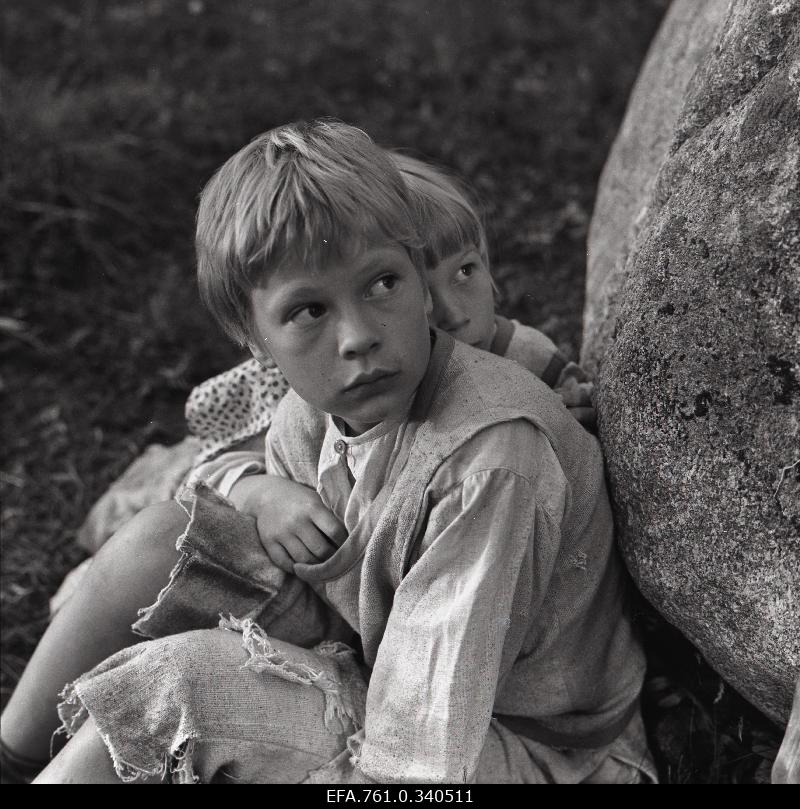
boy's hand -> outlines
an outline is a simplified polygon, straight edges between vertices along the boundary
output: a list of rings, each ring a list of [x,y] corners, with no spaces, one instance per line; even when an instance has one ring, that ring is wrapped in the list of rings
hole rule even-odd
[[[336,517],[322,502],[316,491],[299,483],[281,477],[266,475],[253,475],[241,479],[232,488],[229,498],[239,510],[256,518],[257,530],[261,541],[271,561],[282,570],[292,574],[295,563],[318,563],[329,557],[346,538],[346,530]]]

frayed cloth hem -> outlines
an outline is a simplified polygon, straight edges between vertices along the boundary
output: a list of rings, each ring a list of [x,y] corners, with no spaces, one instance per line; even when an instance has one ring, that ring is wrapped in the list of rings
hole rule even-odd
[[[250,617],[239,619],[232,616],[220,616],[219,628],[241,633],[248,659],[244,666],[256,672],[267,672],[291,682],[318,688],[325,696],[324,722],[326,729],[335,734],[350,733],[363,727],[364,721],[366,690],[363,677],[355,661],[355,651],[345,644],[335,641],[325,641],[310,650],[322,659],[320,667],[316,667],[306,662],[292,659],[275,647],[264,630]],[[324,660],[331,661],[327,670],[321,665]]]
[[[169,779],[172,783],[187,784],[197,784],[200,778],[194,773],[193,762],[195,740],[188,736],[174,745],[158,764],[148,765],[137,765],[125,760],[108,733],[104,733],[81,698],[77,687],[78,683],[73,683],[66,686],[60,694],[61,701],[57,708],[61,725],[54,734],[72,738],[83,725],[88,718],[92,718],[99,736],[103,742],[110,756],[115,772],[123,783],[131,783],[150,778]]]
[[[176,540],[176,548],[180,555],[170,573],[168,582],[159,592],[154,603],[149,606],[139,609],[137,613],[137,620],[132,624],[131,629],[135,634],[147,638],[153,637],[148,630],[147,623],[152,617],[154,612],[161,606],[166,595],[171,589],[190,558],[190,553],[182,549],[187,536],[193,526],[194,518],[194,502],[197,495],[195,486],[182,486],[176,494],[174,500],[185,512],[189,518],[186,527]]]
[[[236,603],[255,603],[253,614],[259,614],[275,601],[286,575],[270,563],[258,540],[254,524],[238,512],[230,500],[202,481],[196,481],[181,489],[174,499],[189,517],[184,529],[176,539],[175,546],[178,556],[165,585],[159,592],[154,603],[139,609],[137,619],[131,628],[134,633],[150,640],[200,628],[211,628],[216,620],[217,609],[229,608],[232,594]],[[259,564],[263,562],[265,574],[259,579],[251,579],[235,558],[229,556],[230,548],[238,548],[252,554],[257,548]],[[208,590],[196,590],[199,584],[209,577],[217,583]],[[230,547],[215,540],[209,548],[209,534],[217,538],[230,536]]]

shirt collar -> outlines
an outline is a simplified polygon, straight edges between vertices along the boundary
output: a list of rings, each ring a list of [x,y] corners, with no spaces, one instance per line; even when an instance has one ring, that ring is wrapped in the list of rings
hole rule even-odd
[[[336,437],[346,442],[348,446],[356,446],[367,443],[381,437],[396,427],[398,423],[405,421],[407,417],[407,413],[401,416],[401,417],[380,422],[368,430],[356,436],[347,435],[343,420],[337,416],[327,415],[328,429],[332,431]]]
[[[495,332],[489,350],[492,353],[498,356],[505,356],[509,346],[514,330],[514,324],[506,318],[498,315],[495,319]]]
[[[414,398],[409,415],[409,421],[422,421],[426,419],[445,367],[454,349],[455,341],[451,336],[440,330],[434,328],[431,332],[431,354],[426,372]]]

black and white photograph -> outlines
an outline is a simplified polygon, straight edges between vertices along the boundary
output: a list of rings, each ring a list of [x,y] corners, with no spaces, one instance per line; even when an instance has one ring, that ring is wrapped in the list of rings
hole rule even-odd
[[[500,784],[800,784],[800,0],[6,0],[0,9],[0,322],[2,617],[0,776],[3,784],[304,784],[312,805],[397,803],[490,805]]]

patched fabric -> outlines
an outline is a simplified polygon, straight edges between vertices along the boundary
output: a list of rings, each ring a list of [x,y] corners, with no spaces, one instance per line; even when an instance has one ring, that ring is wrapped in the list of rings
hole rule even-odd
[[[339,755],[363,721],[365,680],[352,652],[341,644],[324,643],[308,650],[273,638],[246,621],[226,620],[226,627],[238,626],[245,631],[201,630],[145,642],[120,651],[64,689],[59,710],[63,733],[72,736],[90,715],[110,753],[117,775],[125,782],[158,775],[177,783],[298,783]]]

